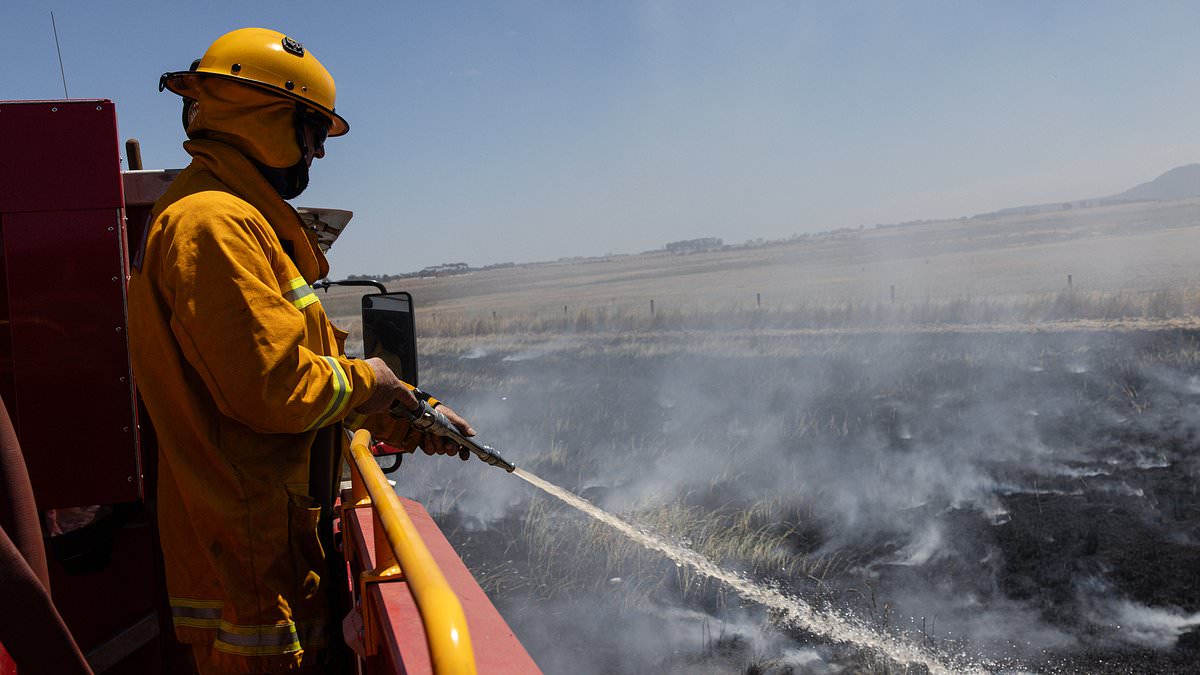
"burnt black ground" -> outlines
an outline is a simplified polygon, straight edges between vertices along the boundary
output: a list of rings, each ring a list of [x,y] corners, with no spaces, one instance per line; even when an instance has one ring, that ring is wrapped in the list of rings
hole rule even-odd
[[[615,335],[609,349],[578,349],[569,336],[546,340],[545,349],[523,354],[490,349],[482,336],[477,353],[439,352],[425,357],[423,382],[462,411],[513,461],[618,513],[632,513],[649,502],[677,500],[716,511],[778,498],[791,525],[783,542],[796,556],[833,556],[841,562],[822,580],[755,573],[813,602],[838,605],[880,626],[953,653],[961,651],[1004,669],[1050,672],[1200,672],[1200,495],[1200,336],[1183,330],[1148,333],[959,334],[833,338],[781,354],[776,343],[726,354],[676,348],[650,350]],[[731,672],[904,671],[850,649],[817,645],[804,634],[766,626],[766,616],[707,584],[680,589],[680,572],[662,559],[613,560],[612,547],[583,520],[473,465],[469,469],[417,468],[407,490],[428,504],[546,672]],[[542,540],[531,540],[533,518],[540,519]],[[1135,631],[1120,618],[1147,616]],[[723,560],[733,569],[751,568],[749,561]]]

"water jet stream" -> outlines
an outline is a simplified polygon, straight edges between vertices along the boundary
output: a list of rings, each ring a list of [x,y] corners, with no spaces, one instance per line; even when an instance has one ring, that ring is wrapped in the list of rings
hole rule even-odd
[[[949,675],[953,673],[987,673],[978,667],[950,667],[938,656],[923,648],[880,633],[864,625],[828,611],[818,610],[802,600],[744,578],[736,573],[723,569],[699,553],[672,543],[599,508],[586,500],[518,467],[513,474],[588,515],[612,527],[648,549],[663,553],[678,563],[688,565],[704,576],[723,582],[743,597],[759,603],[782,614],[784,623],[838,642],[851,643],[885,656],[900,664],[918,664],[925,667],[931,675]]]

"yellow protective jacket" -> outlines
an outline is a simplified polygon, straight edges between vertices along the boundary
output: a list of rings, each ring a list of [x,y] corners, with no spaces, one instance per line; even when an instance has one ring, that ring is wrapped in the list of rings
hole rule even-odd
[[[338,617],[330,618],[320,579],[325,560],[315,531],[320,508],[308,493],[309,451],[319,428],[339,422],[371,394],[375,378],[366,363],[343,356],[344,333],[331,325],[309,283],[327,274],[327,263],[293,209],[274,192],[240,150],[215,140],[192,140],[184,146],[194,159],[155,206],[140,270],[133,274],[129,289],[129,322],[134,374],[159,438],[158,519],[176,636],[200,650],[211,650],[211,663],[233,672],[275,672],[300,666],[305,651],[321,648],[328,630],[339,636]]]

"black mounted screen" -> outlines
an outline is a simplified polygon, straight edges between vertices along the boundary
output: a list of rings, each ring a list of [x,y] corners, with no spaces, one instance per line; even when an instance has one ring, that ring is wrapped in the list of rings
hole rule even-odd
[[[411,295],[405,291],[392,293],[367,295],[362,297],[363,348],[365,358],[378,357],[383,359],[402,380],[414,386],[418,386],[418,367],[413,306]]]

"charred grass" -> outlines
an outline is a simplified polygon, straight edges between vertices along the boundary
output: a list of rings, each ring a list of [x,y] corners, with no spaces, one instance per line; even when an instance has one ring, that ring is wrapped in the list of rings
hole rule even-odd
[[[1200,613],[1200,501],[1196,487],[1200,469],[1200,334],[1193,330],[1033,332],[1019,329],[906,332],[896,326],[1184,317],[1197,313],[1195,293],[1059,295],[1019,302],[827,308],[644,316],[586,311],[569,318],[442,319],[422,322],[424,381],[462,411],[517,464],[745,575],[822,605],[849,612],[878,627],[1001,667],[1048,672],[1172,671],[1200,656],[1200,632],[1186,620],[1164,639],[1129,634],[1112,608],[1124,602],[1183,619]],[[566,646],[593,654],[579,672],[699,672],[717,662],[728,672],[906,672],[874,655],[770,625],[771,619],[722,588],[537,494],[526,494],[488,515],[464,505],[460,494],[481,489],[459,471],[422,495],[475,573],[548,673],[567,663],[557,654]],[[594,614],[628,625],[688,610],[681,638],[663,638],[663,652],[631,649],[627,632],[585,633]],[[788,329],[886,326],[889,331],[792,334]]]

